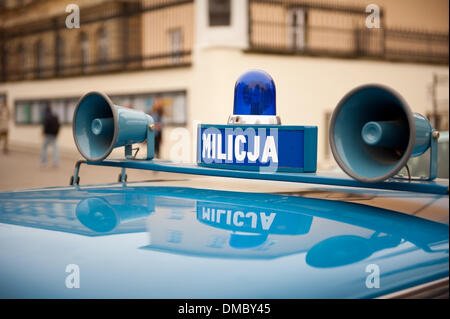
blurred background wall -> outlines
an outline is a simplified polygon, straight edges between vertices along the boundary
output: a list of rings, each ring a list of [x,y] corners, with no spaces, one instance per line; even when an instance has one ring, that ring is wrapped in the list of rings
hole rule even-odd
[[[232,111],[235,80],[248,69],[263,69],[273,76],[277,89],[277,110],[283,124],[319,125],[319,169],[334,166],[327,139],[328,122],[334,108],[343,95],[356,86],[367,83],[381,83],[392,87],[404,97],[414,111],[426,114],[439,130],[448,130],[448,8],[448,0],[338,0],[71,0],[0,0],[0,99],[6,100],[13,114],[10,125],[10,141],[13,147],[40,148],[42,141],[41,129],[42,111],[49,104],[64,124],[59,139],[62,152],[76,153],[71,127],[74,107],[82,94],[95,90],[108,93],[116,104],[151,112],[155,99],[163,99],[165,109],[162,157],[193,160],[192,150],[195,145],[195,124],[199,122],[224,124]],[[66,19],[71,13],[65,10],[70,3],[80,7],[80,28],[67,28]],[[375,4],[380,8],[379,28],[367,28],[366,19],[374,12],[365,12],[368,4]],[[183,139],[179,127],[186,128],[193,139]],[[174,145],[185,144],[188,152],[180,152]]]

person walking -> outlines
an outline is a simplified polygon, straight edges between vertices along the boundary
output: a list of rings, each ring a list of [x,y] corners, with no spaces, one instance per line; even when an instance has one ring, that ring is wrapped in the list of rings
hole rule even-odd
[[[160,146],[162,142],[163,117],[164,113],[164,104],[162,100],[160,99],[156,99],[152,108],[151,115],[154,121],[155,125],[155,156],[156,158],[160,158]]]
[[[52,113],[51,109],[48,105],[45,109],[44,116],[43,128],[44,140],[43,146],[41,152],[41,164],[44,168],[47,163],[47,153],[49,145],[51,145],[53,150],[53,166],[57,167],[59,162],[59,158],[57,140],[57,136],[59,131],[60,125],[58,117]]]
[[[2,101],[0,105],[0,141],[4,140],[3,141],[3,153],[6,154],[8,153],[8,139],[9,121],[10,113],[9,115],[9,110],[6,104],[6,101]]]

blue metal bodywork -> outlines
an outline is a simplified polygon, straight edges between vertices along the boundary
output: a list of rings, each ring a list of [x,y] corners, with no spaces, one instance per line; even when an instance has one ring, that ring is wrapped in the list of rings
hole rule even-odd
[[[283,194],[250,193],[164,186],[148,183],[143,185],[124,184],[58,188],[0,193],[0,242],[2,254],[0,261],[0,298],[289,298],[367,298],[379,296],[449,276],[449,223],[441,223],[369,205]],[[80,268],[80,289],[69,289],[65,287],[66,267],[74,263]],[[368,266],[375,264],[380,268],[380,288],[367,288]],[[421,194],[423,198],[434,201],[447,196]],[[405,203],[420,195],[402,192]],[[360,193],[368,190],[354,189]]]

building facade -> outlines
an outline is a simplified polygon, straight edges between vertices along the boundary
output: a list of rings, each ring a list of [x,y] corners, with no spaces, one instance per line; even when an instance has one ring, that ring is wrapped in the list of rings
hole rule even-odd
[[[196,123],[225,123],[233,108],[234,83],[239,76],[250,68],[263,69],[273,76],[277,87],[277,108],[283,124],[319,125],[319,167],[328,167],[334,163],[329,150],[327,136],[329,118],[340,98],[355,86],[368,83],[381,83],[392,87],[404,97],[414,111],[428,115],[443,131],[448,128],[448,1],[440,0],[422,1],[418,0],[378,1],[354,0],[83,0],[76,1],[49,0],[2,0],[0,4],[0,97],[5,99],[13,114],[10,125],[10,140],[14,145],[38,148],[41,143],[42,109],[49,104],[58,115],[63,125],[59,138],[62,151],[75,153],[71,124],[74,108],[80,96],[89,91],[102,91],[110,95],[116,104],[132,107],[150,113],[156,99],[162,99],[165,109],[162,157],[193,162],[194,158]],[[70,4],[76,4],[80,10],[79,29],[76,24]]]

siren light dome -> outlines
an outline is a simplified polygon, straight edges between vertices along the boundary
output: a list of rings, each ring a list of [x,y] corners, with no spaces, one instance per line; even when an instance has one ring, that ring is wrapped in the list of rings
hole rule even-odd
[[[250,70],[240,76],[236,82],[235,86],[234,105],[234,115],[269,115],[273,116],[276,115],[276,93],[275,84],[271,76],[267,73],[261,70]]]

